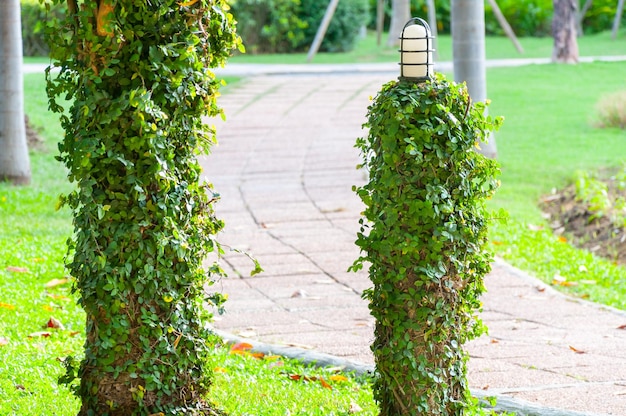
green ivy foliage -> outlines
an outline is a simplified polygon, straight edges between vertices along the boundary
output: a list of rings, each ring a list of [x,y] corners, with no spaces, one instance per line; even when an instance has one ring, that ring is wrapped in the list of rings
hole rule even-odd
[[[211,352],[208,305],[221,306],[224,299],[221,293],[208,293],[207,285],[224,274],[218,264],[202,267],[209,253],[222,253],[215,236],[224,225],[214,214],[213,205],[218,198],[210,184],[201,184],[197,155],[215,144],[215,131],[205,123],[206,117],[221,115],[216,99],[220,83],[210,69],[223,64],[234,48],[240,44],[226,0],[52,0],[52,6],[67,8],[63,20],[49,20],[46,30],[53,62],[61,72],[47,70],[50,108],[59,113],[65,133],[58,158],[67,167],[69,179],[77,185],[75,190],[60,200],[73,211],[74,236],[68,240],[69,249],[66,263],[87,316],[84,357],[79,364],[70,357],[66,362],[67,372],[62,381],[72,383],[83,404],[79,415],[216,415],[206,398],[212,375],[206,364]]]
[[[284,53],[293,52],[296,47],[305,40],[303,30],[306,26],[306,22],[302,20],[298,12],[300,5],[300,0],[232,0],[232,11],[238,22],[238,31],[244,42],[247,53],[257,54],[264,53]]]
[[[332,52],[334,53],[351,51],[359,39],[359,34],[362,26],[368,26],[370,17],[369,12],[369,4],[368,0],[343,0],[338,3],[320,46],[319,50],[323,52]],[[298,49],[304,51],[308,51],[316,35],[330,1],[321,2],[318,0],[300,0],[299,14],[306,23],[304,30],[304,41],[299,44]]]
[[[419,83],[392,81],[384,85],[368,109],[368,137],[358,139],[356,145],[363,155],[363,166],[369,171],[369,183],[354,189],[366,205],[357,242],[363,254],[350,269],[357,270],[367,265],[373,286],[363,294],[376,321],[373,351],[378,372],[373,391],[383,416],[412,415],[460,415],[468,404],[469,396],[466,380],[466,354],[461,347],[465,342],[481,334],[485,328],[477,317],[484,276],[490,270],[491,254],[485,250],[488,224],[492,218],[486,211],[485,202],[497,188],[498,163],[486,158],[473,150],[502,121],[485,115],[485,103],[471,103],[465,86],[449,82],[440,74],[434,79]]]

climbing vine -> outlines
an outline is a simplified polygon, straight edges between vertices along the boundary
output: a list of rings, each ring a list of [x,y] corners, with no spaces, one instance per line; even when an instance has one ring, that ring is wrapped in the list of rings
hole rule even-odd
[[[202,184],[197,154],[208,150],[215,142],[215,131],[205,123],[207,118],[222,114],[216,102],[220,83],[210,69],[224,64],[233,49],[241,45],[225,0],[48,0],[47,4],[67,8],[61,20],[51,20],[45,29],[54,66],[60,69],[47,71],[50,108],[59,114],[66,135],[59,145],[60,159],[77,188],[60,200],[73,211],[74,234],[70,240],[66,265],[75,281],[74,288],[86,313],[86,341],[82,360],[66,359],[67,372],[62,381],[72,384],[82,404],[79,415],[216,415],[206,396],[212,377],[206,362],[211,353],[208,306],[222,307],[223,294],[207,292],[206,285],[223,275],[218,264],[202,267],[209,253],[222,251],[215,237],[224,225],[214,214],[213,205],[218,196],[209,184]]]
[[[460,415],[470,402],[466,380],[466,355],[461,346],[468,340],[481,334],[484,328],[476,315],[480,305],[479,297],[484,290],[483,277],[490,269],[491,254],[485,250],[487,226],[491,218],[484,206],[497,187],[497,163],[472,150],[490,131],[498,127],[502,121],[484,115],[485,103],[471,103],[465,86],[449,82],[440,74],[434,79],[419,83],[393,81],[384,85],[368,109],[368,136],[357,140],[356,146],[362,153],[364,166],[369,172],[369,182],[355,189],[366,206],[357,242],[363,254],[351,268],[356,271],[367,265],[373,287],[364,293],[376,322],[373,350],[377,372],[373,393],[383,416],[412,415]]]

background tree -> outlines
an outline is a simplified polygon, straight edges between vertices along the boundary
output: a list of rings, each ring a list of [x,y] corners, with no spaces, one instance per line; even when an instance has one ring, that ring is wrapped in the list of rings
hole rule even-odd
[[[454,81],[459,82],[466,82],[471,99],[475,102],[485,102],[487,98],[487,88],[485,62],[485,16],[483,0],[452,0],[451,9],[451,25],[453,49]],[[487,141],[480,142],[480,152],[486,156],[492,158],[497,158],[497,148],[495,138],[491,134]]]
[[[408,0],[392,0],[392,11],[388,38],[387,43],[388,46],[394,46],[400,44],[399,38],[404,26],[411,18],[410,1]]]
[[[208,304],[220,305],[223,299],[220,293],[207,294],[206,285],[223,274],[217,263],[206,270],[202,264],[209,252],[221,251],[214,237],[224,224],[214,216],[212,187],[199,184],[200,168],[196,156],[214,143],[216,134],[202,120],[222,113],[215,102],[219,82],[209,68],[223,64],[239,41],[234,30],[234,23],[225,0],[149,0],[52,0],[54,5],[67,5],[65,20],[49,22],[46,31],[52,47],[52,58],[61,71],[55,76],[48,69],[50,108],[60,113],[65,136],[59,148],[70,179],[78,187],[61,200],[73,210],[74,231],[66,263],[86,314],[86,339],[84,357],[79,365],[70,357],[66,361],[67,372],[63,381],[70,383],[77,377],[81,382],[73,388],[83,403],[79,415],[217,415],[206,396],[212,379],[208,363],[213,347],[210,340]],[[61,106],[65,101],[56,101],[59,95],[71,103],[67,113]]]
[[[578,12],[577,14],[578,5],[577,0],[553,0],[554,10],[552,24],[552,33],[554,40],[554,44],[552,57],[552,61],[558,63],[578,63],[579,53],[577,41],[577,24]]]
[[[17,184],[29,184],[31,179],[31,174],[25,127],[22,64],[22,44],[20,10],[20,0],[5,0],[0,8],[0,180],[5,180]]]

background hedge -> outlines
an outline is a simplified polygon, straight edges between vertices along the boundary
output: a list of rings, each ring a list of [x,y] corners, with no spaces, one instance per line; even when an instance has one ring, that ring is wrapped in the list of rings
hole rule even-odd
[[[326,0],[231,0],[232,11],[239,23],[238,29],[249,53],[285,53],[306,51],[311,44],[329,1]],[[342,52],[351,50],[358,39],[360,29],[364,24],[370,29],[375,29],[376,0],[341,0],[320,49],[321,51]],[[518,36],[549,36],[552,16],[552,0],[498,0],[499,6]],[[45,7],[36,0],[21,0],[24,52],[26,56],[45,56],[49,52],[39,28],[47,18]],[[611,29],[618,2],[611,0],[594,0],[584,19],[583,26],[585,33],[594,33]],[[450,0],[437,0],[436,7],[439,34],[450,34]],[[485,22],[487,35],[504,35],[488,4],[486,4]],[[411,0],[412,15],[425,17],[427,13],[426,0]],[[386,24],[388,24],[391,12],[391,1],[386,1]],[[58,15],[62,13],[62,9],[53,6],[50,12]],[[621,24],[626,25],[626,13]],[[581,9],[586,0],[580,0]]]

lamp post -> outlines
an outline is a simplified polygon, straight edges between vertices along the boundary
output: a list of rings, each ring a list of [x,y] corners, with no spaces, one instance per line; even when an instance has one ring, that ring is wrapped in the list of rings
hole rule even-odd
[[[483,329],[477,316],[484,276],[490,269],[491,254],[485,250],[489,217],[485,204],[496,188],[497,163],[471,150],[498,122],[484,116],[483,105],[472,106],[465,85],[450,82],[441,74],[433,74],[432,38],[427,22],[415,17],[406,24],[401,34],[401,70],[399,79],[385,83],[368,109],[368,136],[357,141],[369,179],[368,183],[355,189],[366,206],[357,242],[362,254],[352,267],[353,271],[368,266],[372,287],[363,293],[376,320],[372,348],[377,374],[373,389],[381,416],[426,416],[461,415],[471,404],[467,380],[467,354],[462,347],[465,342],[479,335]]]
[[[400,36],[400,79],[415,82],[420,82],[432,78],[434,65],[433,58],[433,37],[429,26],[427,22],[420,18],[413,18],[406,23]]]

